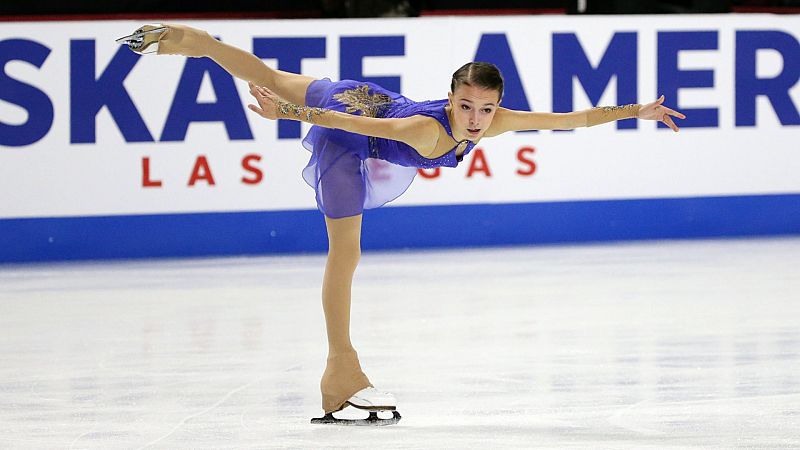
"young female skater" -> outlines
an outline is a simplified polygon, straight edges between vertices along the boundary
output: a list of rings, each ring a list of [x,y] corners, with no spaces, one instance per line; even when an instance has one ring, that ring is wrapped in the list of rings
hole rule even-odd
[[[662,105],[664,96],[649,104],[605,107],[567,113],[546,113],[515,111],[500,107],[504,79],[493,64],[477,62],[467,63],[453,74],[450,91],[446,100],[415,102],[372,83],[348,80],[333,82],[272,69],[254,55],[216,40],[204,31],[181,25],[144,26],[119,41],[140,53],[174,54],[195,57],[209,57],[234,76],[249,82],[250,92],[258,103],[247,106],[263,118],[299,120],[313,125],[302,142],[311,153],[311,158],[302,175],[315,190],[318,207],[325,215],[329,247],[322,288],[322,297],[329,347],[327,363],[321,382],[322,404],[326,416],[311,422],[358,424],[395,424],[400,418],[393,395],[376,391],[362,370],[349,334],[352,278],[360,257],[360,235],[363,209],[378,207],[396,198],[406,190],[419,168],[455,167],[480,139],[516,130],[547,129],[570,129],[630,118],[662,121],[674,130],[679,131],[670,116],[685,118],[681,114]],[[370,410],[370,419],[352,421],[339,420],[331,414],[348,406]],[[367,161],[372,158],[390,162],[391,177],[382,169],[380,177],[372,177]],[[379,419],[375,411],[392,410],[392,419]]]

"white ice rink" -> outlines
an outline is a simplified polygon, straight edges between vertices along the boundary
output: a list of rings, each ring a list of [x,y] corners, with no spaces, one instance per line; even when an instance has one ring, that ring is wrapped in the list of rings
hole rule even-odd
[[[800,448],[800,239],[775,239],[696,241],[364,254],[354,283],[353,338],[364,368],[376,386],[396,394],[403,419],[397,426],[378,428],[339,427],[308,424],[311,417],[321,415],[318,385],[327,352],[319,294],[325,257],[307,256],[0,266],[0,449],[57,449],[442,448]]]

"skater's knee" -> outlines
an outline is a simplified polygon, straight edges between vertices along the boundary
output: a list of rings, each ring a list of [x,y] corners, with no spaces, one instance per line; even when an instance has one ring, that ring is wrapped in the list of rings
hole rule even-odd
[[[356,245],[345,245],[341,243],[337,245],[330,245],[328,252],[328,262],[338,267],[350,267],[355,268],[360,260],[361,256],[360,246]]]

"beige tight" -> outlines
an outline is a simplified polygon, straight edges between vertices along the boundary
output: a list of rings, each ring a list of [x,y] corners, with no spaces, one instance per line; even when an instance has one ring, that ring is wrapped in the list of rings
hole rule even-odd
[[[350,397],[361,389],[372,386],[368,379],[361,369],[357,354],[350,341],[350,312],[352,279],[360,257],[360,240],[362,215],[336,219],[326,217],[329,247],[322,289],[322,297],[329,347],[327,365],[321,381],[322,406],[326,413],[339,410]]]
[[[248,52],[215,39],[205,31],[180,24],[165,24],[170,28],[159,39],[158,54],[170,54],[197,57],[205,56],[209,57],[236,78],[252,82],[257,85],[269,88],[285,100],[302,106],[305,102],[305,95],[309,84],[316,79],[311,77],[270,68],[259,58]]]
[[[336,219],[326,218],[329,243],[329,250],[323,283],[322,296],[329,346],[327,365],[321,383],[323,409],[327,412],[339,410],[352,395],[371,384],[361,369],[357,355],[350,341],[350,312],[352,279],[360,257],[360,238],[362,215]],[[159,38],[159,54],[174,54],[197,57],[208,56],[235,77],[269,88],[291,103],[303,105],[308,87],[315,78],[269,68],[257,57],[243,50],[216,40],[205,31],[178,24],[168,24],[169,30]]]

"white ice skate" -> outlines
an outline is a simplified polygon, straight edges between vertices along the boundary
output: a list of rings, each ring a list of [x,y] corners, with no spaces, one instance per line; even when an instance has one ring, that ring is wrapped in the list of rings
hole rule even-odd
[[[373,387],[369,387],[359,391],[354,395],[345,403],[344,407],[351,406],[358,409],[368,411],[370,415],[366,418],[357,419],[343,418],[337,418],[331,413],[326,413],[323,417],[311,419],[311,423],[322,424],[353,425],[359,425],[376,426],[397,424],[402,417],[396,409],[396,399],[392,394],[379,391]],[[379,412],[391,412],[391,417],[383,418],[379,416]]]
[[[145,25],[136,30],[133,34],[119,38],[115,41],[120,44],[125,44],[134,52],[142,54],[146,54],[157,53],[158,49],[159,40],[168,29],[168,27],[163,25]]]

